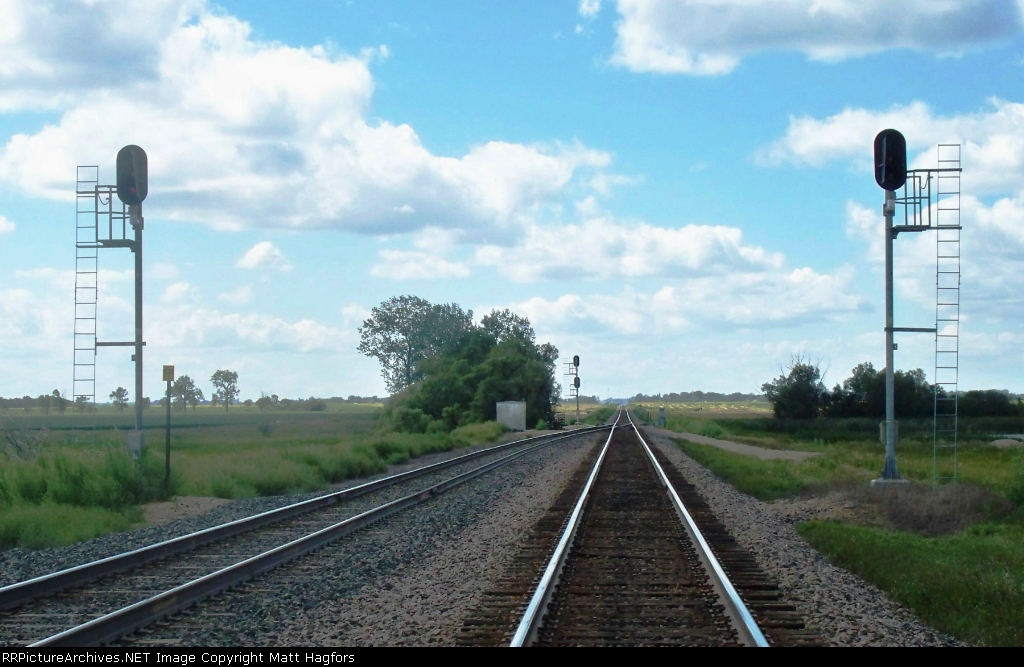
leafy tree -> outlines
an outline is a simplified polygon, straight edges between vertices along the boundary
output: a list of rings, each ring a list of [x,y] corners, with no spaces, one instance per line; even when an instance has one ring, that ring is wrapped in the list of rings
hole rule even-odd
[[[1024,408],[1021,404],[1012,402],[1008,392],[996,390],[970,390],[958,396],[958,413],[965,417],[996,416],[1013,416],[1024,415]]]
[[[499,343],[512,338],[521,338],[533,343],[535,339],[535,333],[528,319],[518,315],[508,309],[500,310],[495,309],[481,320],[481,328],[486,332],[492,335]]]
[[[199,403],[205,400],[202,390],[196,386],[193,380],[187,375],[181,375],[171,384],[171,396],[176,399],[181,410],[185,411],[188,405],[191,405],[195,411]]]
[[[213,400],[217,403],[223,404],[227,413],[231,403],[236,402],[239,391],[237,386],[238,376],[237,372],[226,370],[217,370],[211,377],[211,383],[214,385],[215,391],[213,395]]]
[[[109,397],[117,408],[119,413],[123,412],[128,403],[128,391],[124,388],[120,386],[109,394]]]
[[[51,395],[53,397],[55,406],[59,414],[63,415],[66,411],[69,401],[63,397],[57,389],[54,389]]]
[[[78,412],[92,412],[95,408],[94,404],[90,401],[88,396],[84,395],[75,396],[74,406]]]
[[[273,401],[270,396],[261,391],[261,397],[255,401],[256,405],[261,411],[265,411],[273,406]]]
[[[433,305],[419,297],[405,295],[391,298],[372,309],[370,317],[365,320],[359,330],[361,338],[357,351],[379,360],[386,386],[390,392],[397,393],[425,376],[417,367],[419,363],[429,357],[453,348],[466,333],[473,329],[473,311],[464,311],[456,304]]]
[[[449,351],[424,360],[420,367],[425,379],[392,398],[388,408],[395,429],[410,432],[447,431],[462,425],[496,419],[496,402],[507,400],[526,400],[527,423],[553,422],[552,406],[561,391],[554,379],[554,362],[559,352],[551,345],[538,346],[526,338],[511,337],[499,343],[490,333],[478,328],[466,334],[460,342]]]
[[[830,417],[858,417],[885,418],[885,369],[877,370],[869,361],[855,367],[851,372],[851,376],[823,397],[823,412]],[[910,371],[895,371],[894,376],[895,411],[897,418],[926,417],[933,413],[934,403],[934,387],[928,383],[923,370],[917,369]]]
[[[43,394],[36,399],[36,403],[38,407],[40,407],[45,415],[49,415],[52,405],[52,396],[50,395]]]
[[[818,416],[823,397],[827,392],[822,381],[822,374],[817,364],[813,364],[798,354],[792,358],[788,368],[781,369],[782,373],[773,382],[762,384],[762,390],[773,405],[773,413],[776,418],[796,419],[811,419]]]

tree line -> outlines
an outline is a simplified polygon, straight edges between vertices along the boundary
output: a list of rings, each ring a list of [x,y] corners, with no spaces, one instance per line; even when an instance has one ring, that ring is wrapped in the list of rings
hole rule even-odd
[[[508,400],[525,400],[528,425],[553,423],[552,405],[558,400],[562,387],[555,381],[555,366],[559,350],[549,343],[538,344],[530,320],[507,309],[493,311],[475,323],[472,310],[464,310],[456,303],[433,304],[419,297],[405,295],[390,298],[373,309],[360,328],[359,352],[379,360],[386,387],[393,394],[384,415],[397,430],[412,432],[448,431],[463,425],[496,419],[496,402]]]
[[[871,362],[862,363],[853,368],[849,377],[829,390],[825,386],[819,365],[797,355],[776,379],[761,386],[773,408],[774,417],[782,419],[812,419],[820,416],[832,418],[857,417],[885,418],[885,369],[876,369]],[[894,371],[894,391],[896,418],[926,418],[933,416],[936,391],[940,397],[948,396],[944,388],[928,383],[923,370]],[[962,417],[995,417],[1024,416],[1024,401],[1000,390],[971,390],[958,393],[957,412]]]
[[[675,403],[708,402],[722,403],[729,402],[743,402],[764,401],[766,397],[762,394],[755,394],[735,392],[727,394],[715,392],[704,392],[699,390],[691,392],[676,392],[661,394],[647,395],[640,393],[630,399],[633,402],[654,402]]]

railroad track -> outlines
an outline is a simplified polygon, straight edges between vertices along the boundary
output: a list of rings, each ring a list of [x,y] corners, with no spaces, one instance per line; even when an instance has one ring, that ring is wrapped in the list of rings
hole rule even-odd
[[[0,645],[85,646],[109,642],[323,546],[332,541],[390,515],[429,500],[436,495],[550,445],[604,430],[610,427],[597,427],[566,434],[547,435],[500,445],[191,534],[0,589]]]
[[[672,465],[655,449],[650,448],[627,412],[621,411],[605,445],[585,460],[565,491],[526,539],[502,581],[484,596],[476,615],[464,625],[459,644],[527,646],[605,645],[767,646],[773,644],[813,645],[820,642],[804,628],[802,619],[747,553],[740,549]]]

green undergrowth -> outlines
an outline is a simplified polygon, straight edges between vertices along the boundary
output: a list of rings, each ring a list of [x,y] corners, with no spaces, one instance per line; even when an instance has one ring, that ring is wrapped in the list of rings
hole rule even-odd
[[[797,529],[809,542],[832,562],[860,576],[911,609],[925,622],[942,631],[969,642],[1013,646],[1024,644],[1024,527],[1010,524],[979,524],[952,536],[930,538],[908,533],[829,522],[814,521],[803,524]]]
[[[0,450],[0,547],[18,546],[36,548],[64,545],[114,531],[124,530],[141,520],[140,505],[178,495],[212,496],[231,499],[318,490],[346,479],[382,472],[390,465],[403,463],[420,456],[493,442],[505,429],[495,422],[473,424],[447,433],[425,434],[398,433],[381,430],[370,433],[353,432],[327,435],[321,420],[312,422],[316,436],[311,438],[293,423],[261,430],[249,425],[242,431],[235,425],[219,429],[181,429],[172,436],[170,486],[164,484],[164,443],[151,433],[140,461],[133,460],[120,441],[98,439],[98,444],[38,443],[19,452]]]
[[[594,425],[607,422],[613,415],[616,412],[617,408],[609,407],[601,407],[591,412],[585,417],[581,418],[581,422],[585,424]]]
[[[867,480],[871,478],[870,470],[826,457],[813,458],[800,462],[784,460],[762,460],[752,456],[737,454],[711,446],[698,444],[683,440],[676,440],[679,447],[692,458],[706,467],[714,474],[733,485],[739,491],[767,501],[796,496],[810,489],[839,480]]]

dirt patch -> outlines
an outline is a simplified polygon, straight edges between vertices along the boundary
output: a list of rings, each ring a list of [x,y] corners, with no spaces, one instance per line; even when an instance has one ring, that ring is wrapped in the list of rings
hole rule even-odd
[[[162,525],[182,518],[199,515],[231,501],[223,498],[188,496],[182,496],[173,501],[149,503],[143,506],[145,520],[148,525]]]
[[[1011,512],[1014,508],[1006,499],[981,487],[964,484],[934,488],[927,484],[912,483],[903,488],[879,490],[860,484],[851,484],[799,498],[777,500],[771,504],[788,522],[797,523],[812,520],[831,520],[863,526],[870,526],[915,533],[931,537],[956,533],[972,525],[1000,518]]]
[[[1024,447],[1024,441],[1020,440],[1005,438],[1007,439],[999,439],[995,440],[990,443],[991,445],[999,448],[1020,447]]]
[[[810,452],[774,449],[770,449],[688,433],[681,433],[663,432],[670,433],[670,437],[684,439],[697,444],[708,445],[737,454],[753,456],[762,460],[772,460],[777,459],[797,461],[797,462],[822,455],[820,452]]]

